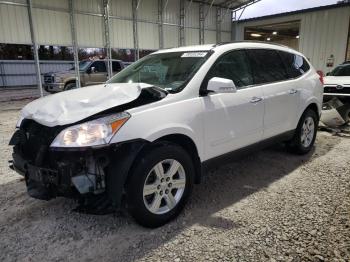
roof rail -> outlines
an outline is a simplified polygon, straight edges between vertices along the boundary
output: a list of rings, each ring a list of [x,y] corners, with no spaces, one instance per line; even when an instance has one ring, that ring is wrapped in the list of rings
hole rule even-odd
[[[223,42],[217,43],[217,44],[213,46],[215,47],[228,44],[241,43],[256,43],[263,44],[274,45],[282,47],[289,48],[288,46],[272,42],[261,41],[251,40],[237,40],[239,41]]]

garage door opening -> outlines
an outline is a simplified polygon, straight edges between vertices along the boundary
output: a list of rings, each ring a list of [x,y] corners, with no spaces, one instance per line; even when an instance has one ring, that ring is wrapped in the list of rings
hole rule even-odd
[[[244,39],[247,40],[263,41],[272,42],[285,45],[290,47],[298,51],[299,45],[299,36],[300,20],[297,21],[293,21],[275,24],[263,25],[257,26],[245,27]]]

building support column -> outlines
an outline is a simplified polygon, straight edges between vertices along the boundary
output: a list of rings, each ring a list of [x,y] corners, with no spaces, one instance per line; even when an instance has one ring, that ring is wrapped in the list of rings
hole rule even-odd
[[[231,24],[231,41],[235,41],[236,39],[236,34],[237,22],[236,18],[237,20],[237,15],[236,11],[231,11],[230,14],[233,19],[233,22]]]
[[[158,16],[159,40],[159,49],[163,49],[164,47],[164,41],[163,24],[163,0],[158,0]]]
[[[205,22],[204,15],[204,5],[201,1],[199,4],[199,44],[204,44],[204,20]]]
[[[216,7],[216,43],[221,43],[221,32],[222,16],[222,9],[220,7]]]
[[[109,0],[103,0],[103,4],[104,10],[103,14],[104,20],[104,31],[105,45],[106,51],[107,65],[108,79],[109,79],[113,76],[112,67],[112,57],[110,41],[110,26],[109,7]]]
[[[134,50],[134,54],[135,60],[136,62],[139,58],[139,50],[138,31],[138,27],[137,22],[138,16],[137,14],[139,5],[141,0],[132,0],[132,12],[133,30],[133,34]]]
[[[36,71],[37,75],[37,82],[40,93],[40,96],[43,97],[43,93],[41,76],[41,72],[40,68],[38,50],[38,46],[34,29],[32,13],[33,12],[32,7],[32,2],[31,0],[27,0],[27,6],[29,21],[30,30],[31,38],[33,49],[35,64]]]
[[[179,46],[184,46],[185,44],[185,0],[180,0],[180,19],[179,36]]]
[[[78,52],[77,39],[75,24],[76,24],[75,19],[74,4],[73,0],[69,0],[69,6],[70,18],[71,34],[73,51],[74,63],[75,72],[76,80],[76,87],[79,88],[81,87],[80,83],[81,83],[80,79],[79,62]]]

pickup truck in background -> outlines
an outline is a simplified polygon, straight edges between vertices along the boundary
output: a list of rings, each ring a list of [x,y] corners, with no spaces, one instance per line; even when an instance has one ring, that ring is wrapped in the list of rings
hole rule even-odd
[[[106,82],[108,78],[107,65],[107,60],[84,60],[79,62],[79,66],[81,87],[100,84]],[[77,88],[76,82],[75,70],[73,66],[72,68],[66,71],[59,72],[55,73],[50,73],[44,74],[43,85],[44,89],[48,92],[53,93]],[[112,69],[113,75],[119,72],[126,67],[123,61],[119,60],[112,60]]]

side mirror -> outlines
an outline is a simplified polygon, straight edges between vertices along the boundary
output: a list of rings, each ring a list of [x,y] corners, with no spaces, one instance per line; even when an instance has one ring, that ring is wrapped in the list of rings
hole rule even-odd
[[[212,77],[208,82],[207,89],[207,91],[211,91],[217,93],[234,93],[238,90],[237,89],[233,81],[229,79],[216,77]]]
[[[95,73],[96,72],[95,67],[90,67],[90,71],[89,69],[90,72],[88,73]]]

